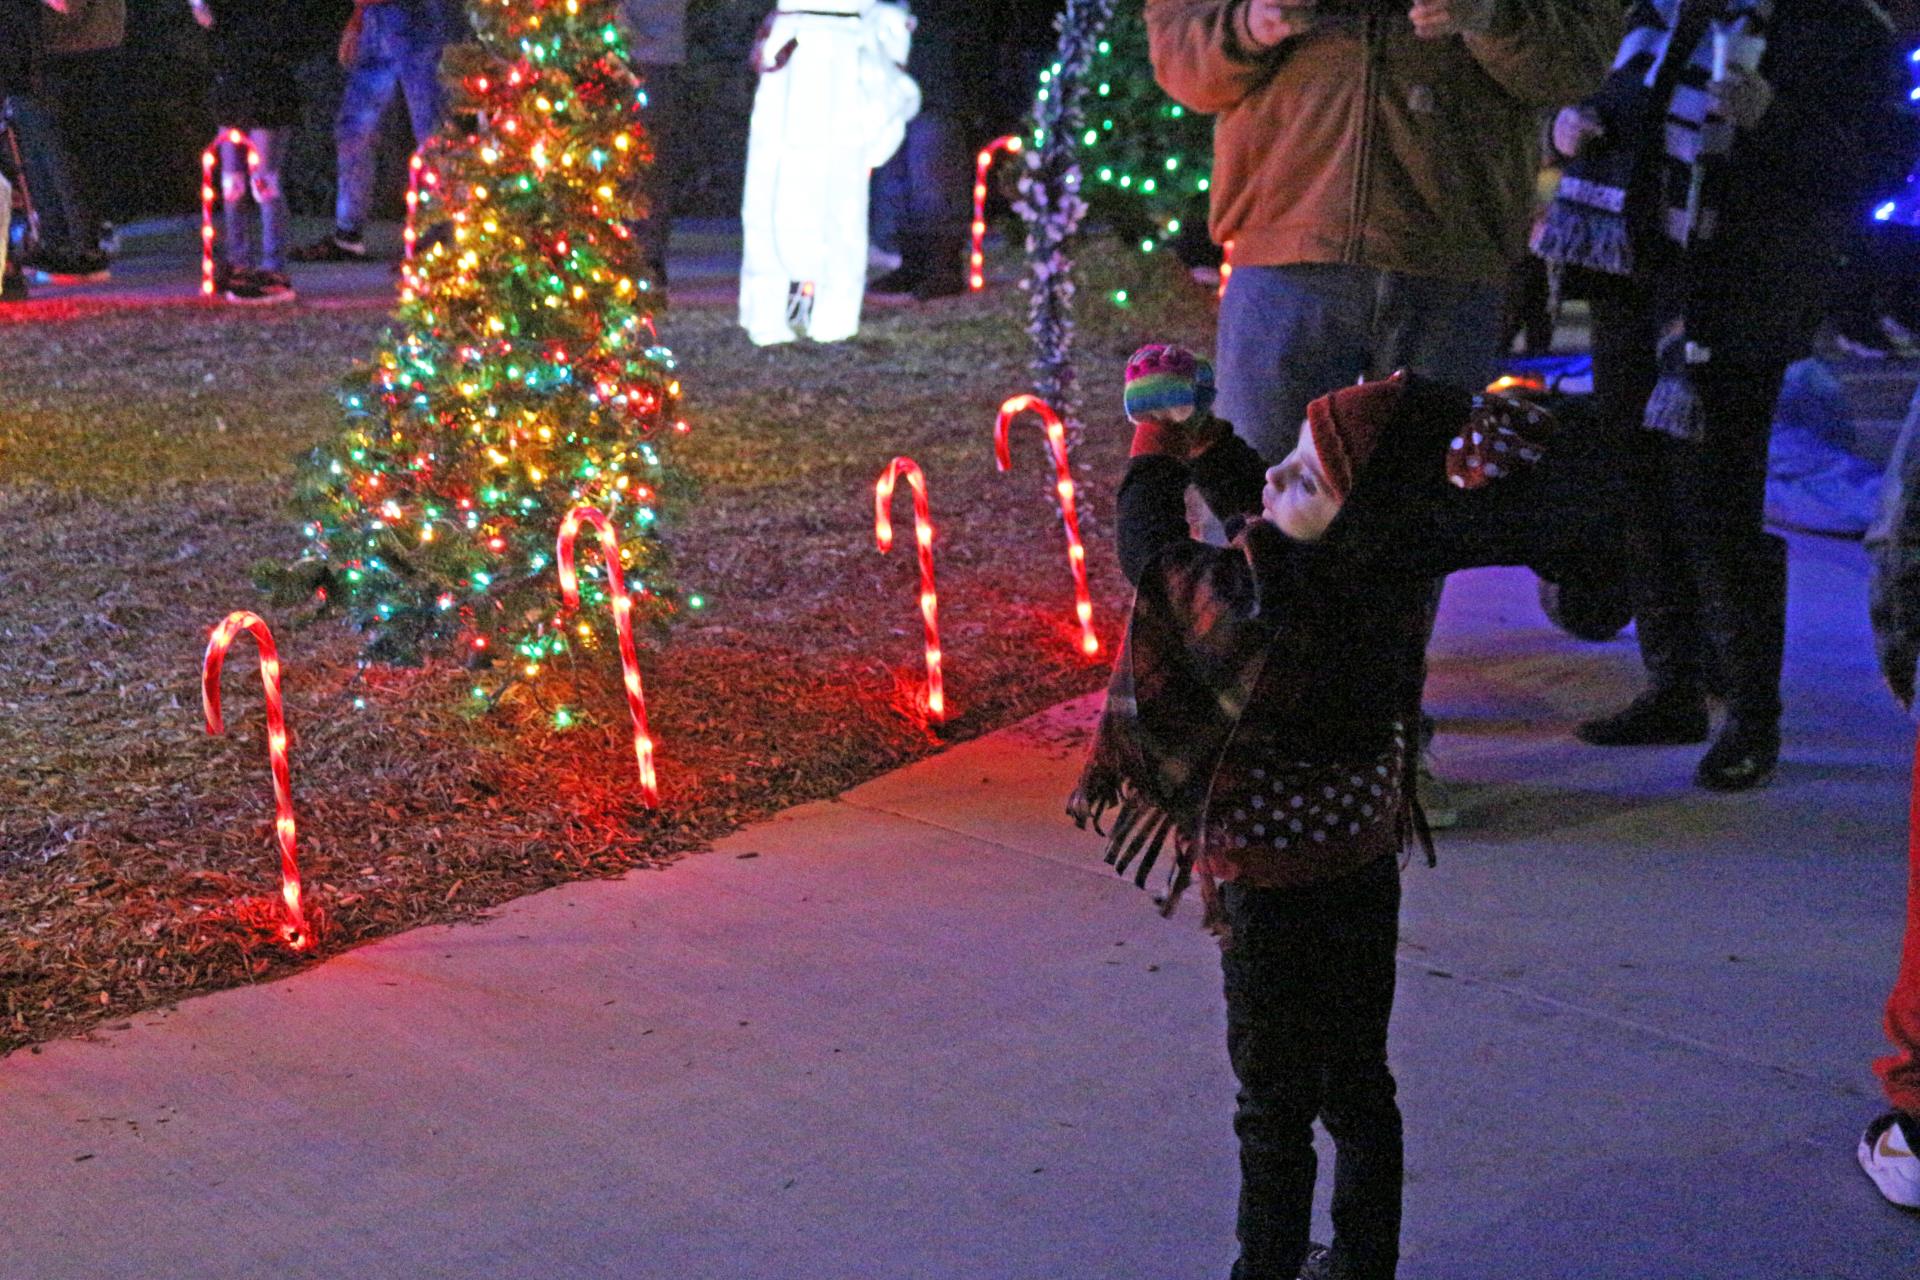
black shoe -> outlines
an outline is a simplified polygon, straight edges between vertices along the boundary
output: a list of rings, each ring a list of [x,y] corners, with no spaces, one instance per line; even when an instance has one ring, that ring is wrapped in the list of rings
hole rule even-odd
[[[224,294],[228,301],[245,305],[270,305],[295,301],[298,297],[285,273],[253,269],[236,269]]]
[[[110,262],[106,256],[96,251],[41,250],[24,265],[44,282],[60,284],[94,283],[110,280]]]
[[[24,302],[29,300],[29,290],[24,274],[16,270],[9,269],[0,280],[0,303]]]
[[[903,265],[876,278],[867,284],[866,290],[869,294],[880,295],[907,296],[914,295],[920,284],[921,272],[917,266]]]
[[[1298,1280],[1334,1280],[1337,1274],[1331,1249],[1327,1246],[1315,1243],[1311,1245],[1298,1273]]]
[[[330,262],[363,261],[368,257],[368,253],[363,237],[357,232],[336,231],[319,240],[294,249],[290,255],[293,260],[299,262]]]
[[[1777,723],[1752,725],[1731,718],[1697,767],[1695,781],[1701,787],[1717,791],[1740,791],[1763,786],[1773,775],[1779,758],[1780,738]]]
[[[1709,729],[1709,721],[1704,698],[1697,694],[1664,690],[1648,690],[1637,697],[1626,708],[1609,716],[1583,722],[1575,728],[1576,737],[1590,745],[1607,747],[1622,746],[1686,745],[1706,741]]]

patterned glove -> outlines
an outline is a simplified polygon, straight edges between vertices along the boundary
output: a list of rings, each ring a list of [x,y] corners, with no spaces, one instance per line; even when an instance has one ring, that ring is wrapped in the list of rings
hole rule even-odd
[[[1557,425],[1548,411],[1530,403],[1486,392],[1475,398],[1466,423],[1450,443],[1446,460],[1446,474],[1451,485],[1468,490],[1480,489],[1503,476],[1537,465]]]

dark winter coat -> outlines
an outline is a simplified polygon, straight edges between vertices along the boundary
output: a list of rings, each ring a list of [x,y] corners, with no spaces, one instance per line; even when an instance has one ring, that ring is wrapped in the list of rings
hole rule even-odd
[[[1914,695],[1916,662],[1920,662],[1920,395],[1916,397],[1899,436],[1883,482],[1879,515],[1864,540],[1871,562],[1869,608],[1880,667],[1893,692],[1903,705],[1910,705]]]
[[[1150,853],[1171,841],[1177,852],[1168,903],[1177,898],[1188,862],[1214,878],[1290,885],[1332,878],[1402,846],[1416,827],[1409,765],[1433,579],[1457,568],[1534,560],[1545,473],[1520,475],[1490,491],[1463,492],[1446,483],[1448,444],[1465,419],[1470,397],[1459,389],[1425,383],[1426,413],[1381,441],[1325,537],[1311,544],[1292,541],[1258,516],[1265,466],[1251,448],[1230,434],[1189,465],[1166,455],[1141,456],[1131,463],[1118,497],[1118,553],[1137,598],[1094,747],[1069,812],[1084,822],[1118,806],[1109,857],[1125,872],[1132,861],[1144,886]],[[1334,831],[1320,843],[1242,851],[1205,838],[1220,825],[1219,788],[1310,764],[1327,775],[1326,786],[1381,783],[1393,811],[1372,814],[1363,831]],[[1183,493],[1192,483],[1235,535],[1231,547],[1217,547],[1189,539]]]
[[[212,83],[209,98],[216,122],[222,128],[257,129],[292,128],[301,123],[301,105],[292,63],[295,33],[287,0],[208,0],[214,23],[208,33]]]
[[[1914,162],[1920,136],[1907,105],[1907,78],[1893,32],[1876,9],[1861,0],[1777,0],[1759,73],[1777,93],[1770,107],[1752,129],[1740,131],[1726,165],[1726,184],[1718,204],[1719,222],[1711,238],[1681,256],[1636,236],[1641,262],[1649,272],[1685,270],[1687,335],[1727,361],[1765,362],[1802,355],[1871,201],[1896,189]],[[1663,108],[1635,120],[1610,117],[1611,103],[1602,94],[1589,101],[1611,134],[1655,131],[1666,127]],[[1641,183],[1630,194],[1630,205],[1659,198]]]

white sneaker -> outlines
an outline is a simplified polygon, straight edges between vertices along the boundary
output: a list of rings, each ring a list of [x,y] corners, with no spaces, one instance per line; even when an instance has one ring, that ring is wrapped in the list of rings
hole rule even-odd
[[[1862,1168],[1889,1202],[1909,1209],[1920,1209],[1920,1159],[1915,1156],[1914,1125],[1911,1121],[1902,1122],[1899,1113],[1890,1112],[1879,1117],[1868,1126],[1857,1148],[1857,1157]]]

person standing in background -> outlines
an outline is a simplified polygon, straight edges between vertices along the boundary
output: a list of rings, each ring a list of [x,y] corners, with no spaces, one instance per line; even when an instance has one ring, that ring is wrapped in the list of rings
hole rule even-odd
[[[73,169],[74,189],[79,201],[75,214],[74,242],[104,251],[110,230],[100,215],[106,202],[106,171],[112,162],[129,163],[123,141],[123,123],[115,108],[124,71],[123,47],[127,25],[126,0],[68,0],[67,12],[43,11],[46,53],[41,70],[43,87],[66,155],[85,159]]]
[[[445,46],[459,28],[445,0],[355,0],[353,13],[339,42],[339,58],[348,75],[335,124],[337,171],[335,228],[328,236],[295,250],[292,257],[299,262],[359,261],[368,256],[363,232],[370,215],[375,174],[375,151],[380,121],[397,88],[404,95],[417,148],[436,132],[445,106],[439,79],[439,63]]]
[[[683,81],[687,52],[686,24],[687,0],[621,0],[620,15],[628,39],[630,60],[643,79],[648,100],[642,116],[653,150],[653,164],[642,185],[646,214],[637,220],[636,228],[649,275],[657,287],[666,286],[666,261],[676,196],[686,176],[683,133],[679,116],[684,89]]]
[[[1231,245],[1232,275],[1220,306],[1217,352],[1219,414],[1270,463],[1291,451],[1308,402],[1362,378],[1382,378],[1401,368],[1478,390],[1495,374],[1508,276],[1524,249],[1534,200],[1539,112],[1578,99],[1599,85],[1621,30],[1616,0],[1148,0],[1145,12],[1155,79],[1177,103],[1216,117],[1209,231],[1216,244]],[[1421,802],[1436,827],[1458,819],[1428,770],[1423,770]],[[1411,709],[1419,706],[1424,670],[1406,692]]]

